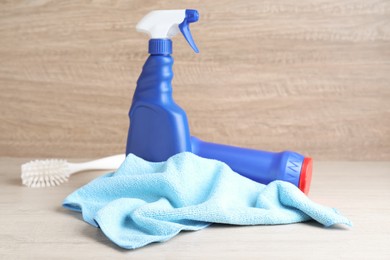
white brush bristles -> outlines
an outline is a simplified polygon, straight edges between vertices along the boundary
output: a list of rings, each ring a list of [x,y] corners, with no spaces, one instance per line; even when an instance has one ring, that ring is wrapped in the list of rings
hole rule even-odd
[[[49,159],[45,160],[36,160],[26,163],[21,166],[21,173],[22,183],[27,186],[36,188],[41,187],[57,186],[66,181],[67,183],[70,172],[69,166],[67,161],[62,159]]]

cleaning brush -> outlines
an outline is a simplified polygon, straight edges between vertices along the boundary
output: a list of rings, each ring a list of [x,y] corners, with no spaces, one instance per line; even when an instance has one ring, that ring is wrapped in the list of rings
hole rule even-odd
[[[92,170],[114,170],[118,169],[125,159],[125,154],[116,155],[107,157],[92,161],[81,163],[70,163],[63,159],[56,159],[36,160],[26,163],[21,166],[21,176],[23,184],[29,187],[43,187],[56,186],[68,181],[68,178],[73,174],[81,171]]]

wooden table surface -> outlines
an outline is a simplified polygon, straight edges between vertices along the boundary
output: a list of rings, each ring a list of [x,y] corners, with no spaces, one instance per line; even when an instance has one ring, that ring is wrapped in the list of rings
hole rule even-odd
[[[120,249],[108,240],[101,231],[83,222],[80,215],[61,208],[61,202],[66,196],[79,187],[103,173],[101,172],[88,172],[76,174],[69,182],[61,186],[43,189],[35,189],[23,187],[20,180],[20,165],[30,158],[9,158],[1,157],[0,162],[0,172],[2,180],[0,184],[0,206],[1,210],[0,219],[1,226],[0,239],[0,259],[42,259],[75,258],[106,259],[110,257],[151,259],[155,258],[174,259],[192,258],[197,259],[213,258],[294,259],[390,259],[390,162],[315,162],[313,180],[310,195],[311,199],[319,203],[337,208],[354,223],[353,227],[338,226],[331,228],[325,228],[313,222],[273,226],[241,226],[215,225],[197,232],[183,232],[171,240],[164,243],[157,243],[132,251]]]

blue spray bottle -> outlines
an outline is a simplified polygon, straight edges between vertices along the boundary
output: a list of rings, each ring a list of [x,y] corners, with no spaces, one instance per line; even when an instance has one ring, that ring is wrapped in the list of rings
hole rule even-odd
[[[272,152],[245,148],[226,145],[207,142],[201,140],[193,136],[191,140],[192,148],[192,152],[202,157],[222,161],[228,165],[236,172],[248,178],[260,183],[267,184],[275,180],[281,180],[289,182],[293,184],[306,194],[308,194],[312,176],[312,159],[292,151]]]
[[[126,154],[132,153],[149,161],[157,162],[166,160],[173,155],[182,152],[189,151],[205,158],[215,159],[226,163],[236,172],[255,181],[265,184],[275,180],[282,180],[290,182],[300,188],[303,192],[308,193],[311,181],[312,165],[312,160],[294,152],[288,151],[275,153],[205,142],[195,137],[191,138],[186,113],[173,100],[171,83],[173,76],[172,42],[170,38],[181,32],[194,51],[199,52],[189,30],[189,24],[198,21],[199,17],[197,10],[161,10],[150,12],[137,24],[137,30],[146,33],[150,36],[149,47],[150,55],[145,64],[138,80],[129,114],[130,124],[126,150]]]
[[[189,24],[198,21],[198,12],[195,10],[160,10],[150,12],[136,25],[137,31],[146,33],[150,36],[149,47],[149,51],[150,55],[145,64],[138,80],[129,114],[130,120],[130,124],[127,143],[126,154],[132,153],[146,160],[154,162],[165,161],[170,157],[175,154],[186,151],[191,151],[191,142],[190,135],[186,113],[173,101],[171,83],[173,76],[172,65],[173,67],[172,48],[172,42],[170,38],[181,32],[194,51],[198,52],[189,29]]]

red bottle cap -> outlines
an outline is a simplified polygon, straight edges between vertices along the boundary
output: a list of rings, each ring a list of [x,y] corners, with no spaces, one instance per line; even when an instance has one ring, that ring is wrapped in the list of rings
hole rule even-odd
[[[313,166],[312,158],[306,157],[303,162],[300,175],[299,184],[299,189],[307,195],[309,191],[312,177],[312,164]]]

